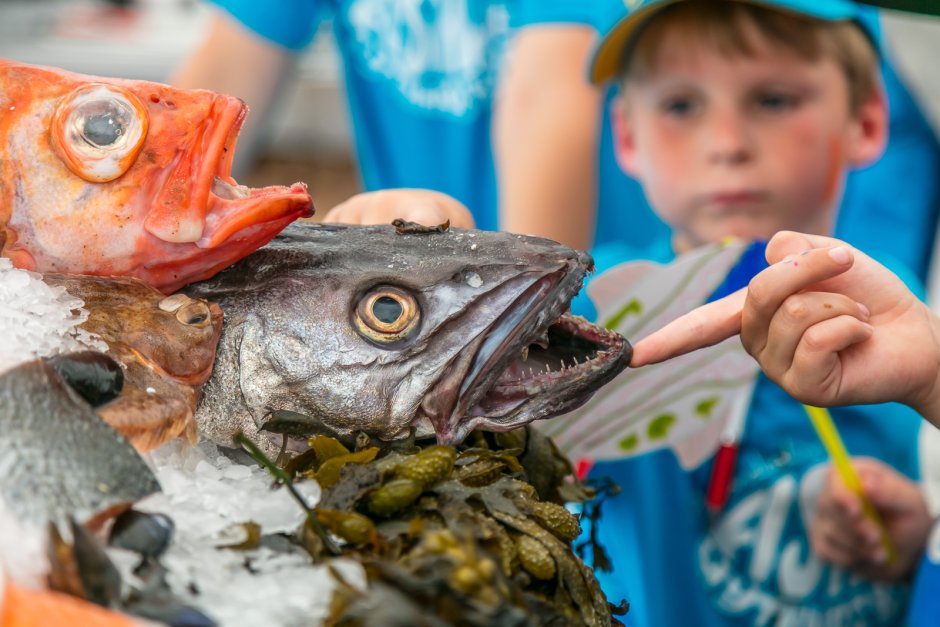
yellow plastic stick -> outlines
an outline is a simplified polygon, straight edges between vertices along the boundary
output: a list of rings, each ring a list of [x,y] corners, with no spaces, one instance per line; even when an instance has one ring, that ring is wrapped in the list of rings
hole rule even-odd
[[[881,544],[886,553],[889,565],[896,559],[897,552],[893,542],[882,520],[864,492],[860,479],[851,463],[850,458],[829,412],[825,409],[803,405],[823,445],[827,451],[837,472],[845,485],[860,499],[864,516],[876,524],[881,532]]]

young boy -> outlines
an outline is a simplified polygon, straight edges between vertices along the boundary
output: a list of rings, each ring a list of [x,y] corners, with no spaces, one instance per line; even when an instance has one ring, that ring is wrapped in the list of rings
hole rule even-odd
[[[674,229],[673,253],[681,253],[728,236],[765,240],[783,228],[828,235],[832,230],[847,170],[878,158],[886,140],[885,105],[877,74],[877,57],[868,34],[857,20],[858,6],[844,0],[640,0],[601,40],[591,68],[592,81],[621,80],[623,99],[614,112],[615,144],[622,167],[640,180],[653,208]],[[633,623],[648,625],[790,625],[896,624],[905,610],[906,590],[902,583],[875,583],[826,565],[811,550],[807,531],[828,460],[800,404],[763,376],[756,384],[728,505],[714,518],[705,513],[704,496],[711,471],[710,461],[691,472],[683,471],[669,451],[594,466],[591,477],[611,476],[624,490],[604,505],[597,534],[611,555],[615,571],[599,577],[610,599],[629,598]],[[881,459],[916,481],[920,468],[914,456],[921,421],[908,407],[886,405],[833,411],[852,453]]]
[[[766,248],[770,267],[757,275],[746,289],[696,309],[635,344],[633,367],[655,363],[713,344],[739,333],[746,349],[757,359],[765,373],[797,399],[819,406],[894,400],[913,406],[927,420],[940,429],[940,319],[912,294],[898,277],[866,255],[835,239],[784,231],[774,236]],[[866,488],[866,495],[890,530],[895,545],[916,544],[925,552],[907,624],[916,627],[940,624],[940,521],[924,546],[923,515],[913,522],[914,506],[889,472],[882,472]],[[877,544],[864,541],[874,531],[857,498],[852,495],[833,496],[830,515],[821,515],[839,526],[840,545],[852,553],[855,568],[875,573],[892,568],[879,558]],[[797,319],[787,313],[797,308],[807,313]]]

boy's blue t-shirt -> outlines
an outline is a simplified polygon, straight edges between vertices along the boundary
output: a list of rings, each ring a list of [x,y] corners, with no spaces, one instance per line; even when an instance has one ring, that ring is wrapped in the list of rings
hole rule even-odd
[[[626,623],[634,626],[689,625],[716,627],[755,625],[897,625],[904,615],[908,592],[905,585],[876,584],[824,564],[810,552],[807,531],[829,460],[802,406],[764,376],[758,376],[727,507],[715,517],[708,515],[704,500],[711,473],[712,459],[690,472],[682,469],[672,451],[660,451],[625,460],[597,463],[590,471],[590,479],[611,478],[622,487],[619,495],[604,501],[596,533],[615,567],[612,573],[596,573],[608,598],[615,603],[625,598],[632,604]],[[882,459],[912,479],[919,479],[920,471],[916,453],[922,420],[914,411],[897,403],[832,409],[832,414],[851,454]],[[746,285],[751,276],[764,267],[762,246],[751,247],[741,261],[715,293],[717,298]],[[921,295],[915,278],[890,261],[889,265]],[[599,273],[617,261],[603,252],[597,258]],[[663,262],[668,251],[646,249]]]
[[[765,377],[759,377],[738,459],[731,497],[723,511],[712,520],[703,501],[711,470],[711,460],[692,472],[683,471],[671,451],[658,452],[625,461],[598,463],[590,472],[590,478],[611,477],[623,491],[603,504],[596,537],[608,552],[615,570],[597,574],[604,591],[614,603],[625,597],[631,604],[630,624],[641,626],[676,625],[726,626],[765,625],[898,625],[905,614],[908,591],[906,586],[874,583],[825,564],[811,553],[807,531],[829,461],[801,406]],[[900,405],[879,405],[836,409],[831,412],[852,454],[880,458],[915,480],[920,474],[915,454],[920,417]]]
[[[496,184],[491,147],[491,123],[494,89],[515,28],[566,21],[601,28],[612,10],[626,11],[623,0],[274,0],[213,0],[253,31],[289,49],[298,50],[310,43],[321,18],[330,18],[344,63],[346,88],[363,184],[367,190],[420,186],[448,193],[470,207],[479,228],[494,229],[498,225]],[[940,197],[940,147],[915,102],[888,63],[884,71],[891,113],[890,143],[884,156],[873,166],[850,176],[836,234],[866,251],[887,253],[912,268],[923,281],[926,277]],[[614,93],[610,90],[605,105],[599,157],[596,244],[643,248],[655,242],[668,242],[668,228],[653,214],[637,182],[624,174],[616,163],[607,108]],[[902,184],[915,179],[918,185]]]

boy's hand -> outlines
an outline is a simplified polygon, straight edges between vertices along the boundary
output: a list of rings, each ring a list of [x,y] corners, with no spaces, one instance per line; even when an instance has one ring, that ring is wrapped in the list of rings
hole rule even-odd
[[[337,222],[353,224],[390,224],[395,218],[428,226],[436,226],[449,221],[451,226],[461,228],[474,228],[474,221],[468,209],[461,203],[449,195],[435,191],[420,189],[392,189],[358,194],[331,209],[323,218],[323,222]]]
[[[878,460],[866,458],[854,458],[853,463],[867,497],[881,518],[897,551],[897,557],[889,564],[881,540],[881,531],[877,525],[863,514],[861,500],[846,487],[837,473],[830,469],[826,483],[819,497],[817,513],[810,525],[809,534],[814,552],[824,560],[855,571],[869,579],[890,580],[901,578],[911,573],[923,554],[932,522],[924,497],[917,485]]]
[[[940,425],[940,390],[937,381],[940,370],[940,323],[894,274],[867,256],[834,239],[782,231],[771,240],[766,251],[771,267],[757,275],[746,289],[699,308],[635,344],[632,366],[653,363],[718,342],[738,332],[747,351],[756,358],[767,375],[801,402],[822,406],[890,401],[906,402]]]

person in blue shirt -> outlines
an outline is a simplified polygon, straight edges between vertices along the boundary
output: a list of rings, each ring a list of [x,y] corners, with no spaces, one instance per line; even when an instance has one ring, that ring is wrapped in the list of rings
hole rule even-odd
[[[838,239],[784,231],[771,238],[765,253],[771,266],[757,275],[747,288],[695,310],[636,343],[631,365],[637,367],[660,362],[739,334],[745,348],[759,363],[766,375],[799,401],[819,406],[896,401],[907,404],[940,429],[940,319],[887,268]],[[893,576],[899,569],[909,569],[910,556],[923,555],[905,625],[912,627],[940,626],[940,522],[925,539],[924,510],[894,473],[871,465],[859,469],[867,497],[887,526],[900,556],[892,565],[885,557],[871,519],[863,514],[859,499],[835,479],[820,504],[819,542],[829,559],[875,577]],[[890,415],[883,416],[888,428],[893,428]]]
[[[400,194],[361,195],[335,208],[325,219],[353,221],[388,221],[389,217],[413,217],[414,202],[423,205],[424,221],[444,221],[451,207],[441,205],[442,195],[428,195],[424,190],[443,192],[471,210],[478,228],[498,228],[496,179],[493,165],[491,132],[496,90],[511,38],[523,20],[554,22],[550,6],[529,0],[523,16],[519,0],[287,0],[260,3],[249,0],[213,0],[219,8],[205,41],[172,77],[171,83],[192,87],[204,87],[239,95],[256,111],[245,130],[248,142],[264,128],[258,124],[286,79],[294,54],[309,45],[322,20],[330,19],[343,66],[345,88],[353,131],[355,152],[365,190],[400,189]],[[596,34],[588,25],[576,24],[545,34],[559,52],[545,60],[563,61],[563,52],[579,47],[586,51]],[[571,159],[569,147],[558,146],[558,158]],[[566,180],[577,186],[583,177],[572,171]],[[575,98],[574,92],[565,102],[552,102],[562,109]],[[577,118],[566,127],[577,133]],[[586,86],[579,63],[577,79]],[[587,247],[587,239],[570,243]]]
[[[875,161],[886,143],[887,116],[873,34],[860,19],[859,6],[847,0],[684,0],[641,0],[608,30],[594,54],[590,75],[595,82],[618,80],[623,98],[613,109],[613,143],[622,166],[640,182],[655,212],[671,227],[673,255],[731,236],[766,240],[779,230],[796,229],[819,234],[832,234],[848,170]],[[598,574],[603,589],[614,602],[626,597],[631,603],[630,623],[638,625],[893,625],[905,615],[908,587],[903,578],[876,582],[827,563],[811,549],[810,529],[827,471],[827,454],[808,421],[803,406],[768,377],[759,377],[754,389],[728,504],[717,513],[707,511],[704,501],[713,463],[710,459],[688,472],[669,450],[593,465],[590,478],[609,477],[622,486],[621,494],[604,502],[594,532],[611,557],[613,572]],[[914,452],[921,432],[921,419],[906,406],[890,405],[837,408],[832,414],[853,454],[878,459],[895,468],[923,501],[914,483],[920,478],[921,464]]]
[[[386,223],[392,216],[468,227],[465,205],[471,209],[477,227],[538,234],[584,250],[598,244],[598,255],[624,259],[646,245],[668,248],[669,228],[651,212],[639,185],[618,168],[610,140],[608,108],[612,91],[605,94],[587,82],[584,70],[600,24],[613,11],[625,11],[623,0],[282,0],[261,3],[244,0],[212,0],[220,8],[205,41],[171,80],[188,87],[204,87],[240,96],[253,108],[241,140],[243,151],[264,134],[264,120],[274,97],[288,78],[293,56],[308,45],[322,20],[331,19],[344,69],[346,91],[363,185],[367,191],[405,188],[393,194],[363,194],[326,213],[327,220]],[[870,168],[850,175],[837,233],[867,250],[873,245],[907,264],[924,279],[940,200],[940,181],[906,189],[889,197],[879,192],[899,178],[940,170],[940,149],[922,114],[889,63],[883,70],[890,106],[891,138],[884,158]],[[863,16],[874,27],[878,18],[870,11]],[[428,194],[419,187],[449,194]]]

